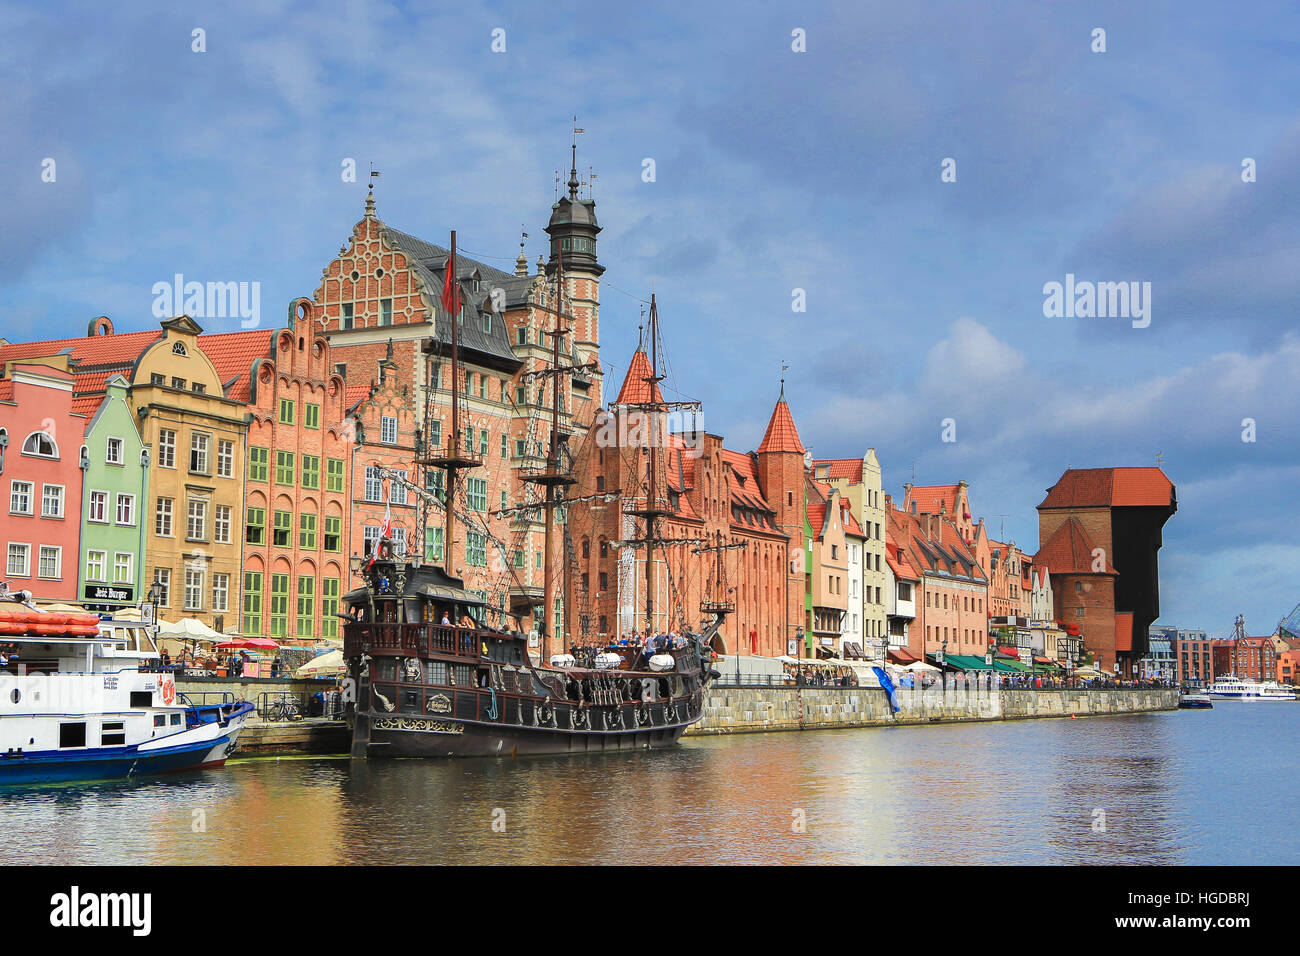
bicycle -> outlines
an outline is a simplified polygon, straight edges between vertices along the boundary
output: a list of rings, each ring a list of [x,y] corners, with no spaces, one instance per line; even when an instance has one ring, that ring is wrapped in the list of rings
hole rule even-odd
[[[270,721],[298,721],[304,719],[297,700],[287,695],[281,695],[269,704],[266,719]]]

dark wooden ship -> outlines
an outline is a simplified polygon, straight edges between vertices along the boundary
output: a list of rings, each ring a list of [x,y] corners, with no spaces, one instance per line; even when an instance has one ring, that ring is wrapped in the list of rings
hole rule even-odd
[[[649,647],[641,643],[594,643],[580,635],[548,634],[545,610],[555,608],[555,570],[551,567],[556,508],[586,499],[563,497],[574,480],[565,466],[558,437],[558,388],[554,388],[549,452],[545,466],[524,477],[537,490],[531,507],[544,509],[546,522],[546,591],[535,603],[541,660],[531,659],[528,636],[445,569],[454,566],[451,550],[453,522],[463,517],[455,506],[458,473],[482,464],[457,447],[461,414],[458,400],[452,399],[450,441],[418,461],[426,473],[422,487],[380,467],[381,479],[400,482],[425,502],[422,515],[441,508],[446,520],[444,567],[395,553],[386,527],[361,573],[363,585],[345,595],[344,654],[356,692],[352,754],[356,757],[414,757],[560,753],[667,747],[675,743],[687,728],[702,717],[706,685],[717,676],[712,640],[733,606],[721,600],[701,608],[707,623],[695,634],[685,628]],[[648,495],[636,497],[627,512],[641,519],[644,535],[628,545],[652,550],[663,543],[657,525],[665,511],[657,505],[652,448]],[[561,366],[559,345],[564,329],[562,258],[556,276],[557,301],[553,365],[545,374],[572,374],[574,366]],[[456,322],[450,322],[452,383],[460,382]],[[459,308],[453,282],[444,306],[454,316]],[[455,232],[447,267],[455,274]],[[646,590],[646,621],[652,620],[650,590]],[[489,623],[495,612],[502,623]]]

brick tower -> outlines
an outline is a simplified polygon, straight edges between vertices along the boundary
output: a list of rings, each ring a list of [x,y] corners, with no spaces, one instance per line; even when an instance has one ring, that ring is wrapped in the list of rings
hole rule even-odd
[[[776,527],[785,534],[789,543],[785,603],[786,641],[793,640],[804,620],[805,562],[805,458],[807,453],[800,439],[784,395],[784,381],[781,392],[758,450],[754,454],[757,475],[767,501],[776,513]]]

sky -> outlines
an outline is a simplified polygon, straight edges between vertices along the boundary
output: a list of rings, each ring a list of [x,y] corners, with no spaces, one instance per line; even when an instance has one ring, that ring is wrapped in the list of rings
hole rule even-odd
[[[523,230],[534,263],[578,116],[580,172],[590,183],[602,227],[601,359],[615,388],[636,345],[643,301],[656,291],[673,391],[703,403],[704,426],[739,451],[758,445],[787,365],[785,391],[804,442],[818,457],[856,457],[875,447],[888,491],[901,500],[903,484],[969,483],[972,506],[995,536],[1037,550],[1037,505],[1066,468],[1161,464],[1177,487],[1178,511],[1164,528],[1160,622],[1226,635],[1240,612],[1251,634],[1268,633],[1299,601],[1300,371],[1300,10],[1291,4],[1121,3],[502,3],[440,5],[392,3],[43,4],[0,3],[0,202],[0,335],[13,341],[79,335],[103,313],[122,331],[152,327],[155,282],[258,282],[263,324],[280,324],[292,297],[309,295],[362,214],[369,167],[377,168],[377,213],[392,227],[442,244],[453,227],[465,252],[510,271]],[[1136,282],[1146,317],[1047,315],[1045,285]],[[235,317],[202,319],[209,332],[238,329]]]

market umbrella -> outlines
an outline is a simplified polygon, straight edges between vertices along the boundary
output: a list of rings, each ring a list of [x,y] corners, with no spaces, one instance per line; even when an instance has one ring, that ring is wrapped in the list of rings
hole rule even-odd
[[[938,672],[942,669],[921,661],[915,661],[905,666],[904,670],[921,672],[924,671]]]
[[[158,636],[165,638],[174,638],[201,643],[211,643],[222,640],[224,636],[194,617],[187,617],[175,622],[159,621]]]
[[[334,676],[345,673],[347,668],[340,649],[336,649],[315,658],[298,668],[295,672],[296,677],[317,677]]]
[[[218,649],[257,649],[268,650],[277,649],[280,645],[275,641],[268,638],[255,638],[241,637],[215,644]]]

